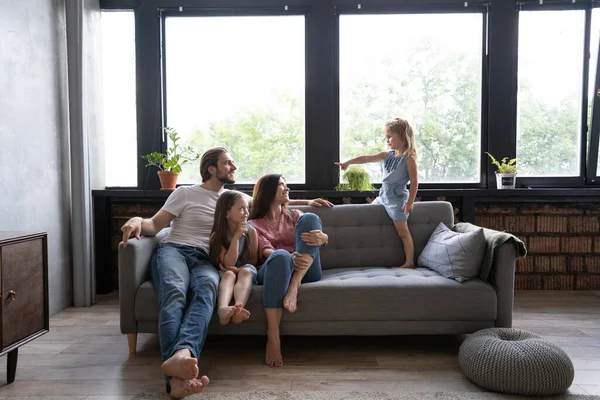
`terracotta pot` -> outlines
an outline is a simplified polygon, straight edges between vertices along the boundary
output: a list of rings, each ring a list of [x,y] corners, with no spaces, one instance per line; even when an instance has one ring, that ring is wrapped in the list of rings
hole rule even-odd
[[[161,190],[174,190],[176,187],[176,185],[179,174],[169,171],[157,171],[161,185]]]

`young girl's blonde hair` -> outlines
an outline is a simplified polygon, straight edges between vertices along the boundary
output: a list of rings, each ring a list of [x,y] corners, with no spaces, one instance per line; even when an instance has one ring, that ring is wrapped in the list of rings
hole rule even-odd
[[[398,117],[393,119],[386,121],[385,126],[387,128],[391,131],[398,134],[400,138],[406,141],[407,145],[407,154],[413,156],[416,160],[417,154],[414,130],[410,124],[407,120],[403,118]]]

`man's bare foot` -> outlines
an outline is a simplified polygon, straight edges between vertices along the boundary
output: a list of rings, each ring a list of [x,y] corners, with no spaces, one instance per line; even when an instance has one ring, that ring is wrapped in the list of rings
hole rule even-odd
[[[294,289],[290,287],[283,300],[283,305],[286,310],[291,313],[295,312],[297,309],[297,300],[298,288]]]
[[[218,310],[218,315],[219,321],[221,325],[227,325],[238,309],[237,306],[227,306],[225,307],[220,307]]]
[[[197,378],[199,371],[197,364],[197,359],[191,357],[189,350],[185,349],[177,351],[167,360],[161,365],[161,371],[167,376],[176,377],[182,380],[187,380]]]
[[[171,379],[169,383],[171,388],[170,397],[176,399],[180,399],[192,394],[200,393],[209,384],[209,380],[207,376],[203,376],[199,379],[183,380],[175,377]]]
[[[265,362],[267,366],[274,367],[279,367],[283,366],[283,361],[280,348],[280,339],[277,335],[277,337],[268,337],[267,341],[266,350]]]
[[[242,308],[237,310],[233,317],[231,318],[231,322],[234,324],[238,324],[250,318],[250,312],[246,309],[242,307]]]

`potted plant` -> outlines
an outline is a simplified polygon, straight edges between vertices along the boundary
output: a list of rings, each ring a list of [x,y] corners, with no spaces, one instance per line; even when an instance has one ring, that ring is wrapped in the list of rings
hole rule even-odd
[[[497,167],[496,176],[498,189],[514,189],[516,181],[517,169],[516,164],[517,158],[510,159],[507,157],[502,158],[500,161],[496,160],[490,153],[486,152],[486,154],[490,157],[492,164]]]
[[[334,190],[343,191],[368,191],[377,190],[370,183],[368,172],[364,168],[356,166],[352,166],[346,170],[343,176],[343,180],[348,183],[341,183],[336,186]]]
[[[200,157],[200,153],[195,153],[191,146],[182,147],[179,143],[180,138],[174,128],[164,127],[163,129],[172,143],[172,147],[168,147],[166,153],[152,152],[141,157],[147,161],[146,166],[155,166],[159,168],[158,174],[161,185],[161,190],[175,190],[178,177],[182,170],[182,166],[188,163],[198,160]]]

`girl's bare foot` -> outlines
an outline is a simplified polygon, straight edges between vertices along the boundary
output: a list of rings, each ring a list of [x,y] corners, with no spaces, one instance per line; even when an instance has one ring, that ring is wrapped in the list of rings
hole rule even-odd
[[[250,313],[247,309],[243,308],[242,308],[238,310],[237,310],[233,317],[231,318],[231,322],[234,324],[238,324],[250,318]]]
[[[298,290],[299,289],[290,287],[283,300],[283,305],[286,310],[291,313],[295,312],[297,309],[297,298]]]
[[[265,362],[267,366],[274,367],[279,367],[283,366],[283,361],[280,348],[280,337],[268,337],[267,341],[266,350]]]
[[[200,393],[209,384],[209,380],[207,376],[203,376],[199,379],[183,380],[175,377],[171,379],[169,383],[171,388],[170,397],[176,399],[180,399],[192,394]]]
[[[392,268],[407,268],[411,269],[415,267],[414,264],[406,264],[405,262],[405,264],[398,266]]]
[[[218,310],[218,315],[219,321],[221,325],[227,325],[238,309],[237,306],[227,306],[225,307],[220,307]]]
[[[191,357],[189,350],[185,349],[177,351],[167,360],[161,365],[161,369],[164,374],[171,377],[175,377],[184,380],[194,379],[198,376],[199,370],[197,364],[197,359]]]

